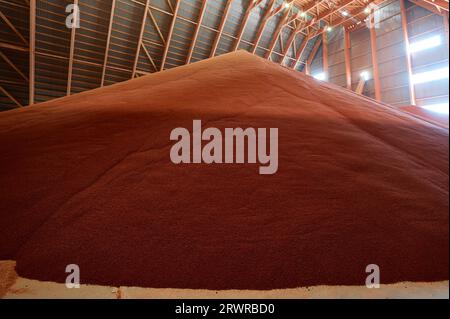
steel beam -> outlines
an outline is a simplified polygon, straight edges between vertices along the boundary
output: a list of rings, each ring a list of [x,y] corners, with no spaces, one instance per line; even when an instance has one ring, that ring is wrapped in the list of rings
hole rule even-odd
[[[250,2],[250,3],[245,13],[238,32],[237,37],[233,45],[232,51],[236,51],[238,48],[243,36],[246,27],[250,16],[254,8],[258,7],[262,2],[262,0],[257,0]]]
[[[222,18],[219,27],[218,32],[214,40],[210,54],[210,57],[214,57],[216,53],[218,45],[224,29],[230,10],[233,0],[228,0],[226,4]]]
[[[329,33],[325,32],[323,33],[322,34],[322,55],[323,55],[322,60],[323,72],[325,73],[327,80],[329,77],[329,73],[328,54],[328,34]]]
[[[13,24],[6,16],[1,10],[0,12],[0,19],[1,17],[4,21],[11,29],[21,40],[25,45],[28,45],[28,41],[25,38],[18,30]]]
[[[350,32],[344,28],[344,58],[345,62],[346,78],[346,85],[347,89],[352,90],[352,84],[351,63],[351,57],[350,53],[351,43]]]
[[[299,48],[296,53],[296,57],[294,63],[290,66],[292,69],[296,69],[299,62],[304,51],[306,47],[308,42],[309,42],[310,38],[309,36],[305,36],[305,37],[302,42]]]
[[[377,38],[376,34],[374,17],[374,13],[373,8],[371,14],[369,18],[370,22],[369,29],[370,33],[371,51],[371,55],[373,71],[374,86],[375,94],[375,98],[376,100],[381,101],[381,86],[380,81],[378,61],[377,44]]]
[[[28,82],[28,77],[12,62],[1,50],[0,52],[0,57],[12,68],[27,82]]]
[[[270,59],[273,51],[275,47],[279,37],[282,32],[284,27],[288,24],[289,16],[289,11],[286,11],[284,15],[280,20],[278,23],[273,36],[268,50],[265,55],[265,59]]]
[[[309,56],[305,64],[305,73],[308,75],[310,75],[310,69],[312,62],[317,54],[318,51],[321,45],[322,41],[321,39],[317,39],[312,50],[311,51]]]
[[[399,0],[400,4],[401,14],[401,20],[403,37],[405,44],[405,55],[407,67],[408,77],[408,81],[410,100],[410,104],[414,106],[417,104],[414,83],[413,85],[412,78],[413,74],[412,69],[412,63],[411,56],[408,49],[410,44],[409,41],[409,35],[406,9],[405,0]]]
[[[174,8],[174,12],[172,21],[170,27],[166,42],[166,45],[163,53],[160,71],[163,71],[164,69],[168,54],[169,50],[170,44],[175,26],[177,17],[181,2],[181,0],[177,0],[176,7]]]
[[[203,20],[208,2],[208,0],[203,0],[202,3],[202,7],[201,5],[199,20],[195,29],[187,55],[186,62],[186,64],[189,64],[192,58],[192,55],[197,41],[198,35],[200,31]]]
[[[102,88],[104,85],[105,78],[106,72],[106,68],[108,59],[110,43],[111,41],[111,37],[115,8],[116,0],[112,0],[111,7],[109,23],[108,29],[107,40],[106,44],[104,60],[102,69],[101,86]]]
[[[74,55],[75,45],[76,29],[77,28],[72,26],[71,33],[70,45],[69,60],[68,70],[67,85],[67,90],[66,95],[70,95],[71,94],[72,76],[73,69]],[[75,7],[78,7],[78,1],[80,0],[74,0],[74,3],[73,3]],[[78,15],[77,18],[79,17]]]
[[[151,0],[146,0],[144,11],[141,23],[141,27],[138,39],[138,43],[136,51],[136,53],[133,66],[132,74],[132,78],[134,78],[136,74],[136,71],[139,58],[140,54],[140,50],[142,45],[142,40],[145,29],[145,25],[148,12],[149,8],[149,1]]]
[[[29,21],[29,99],[28,103],[30,105],[34,104],[35,90],[35,59],[36,25],[36,0],[30,0]]]
[[[0,87],[0,92],[2,92],[12,101],[19,107],[20,107],[24,106],[16,99],[5,89],[1,86]]]

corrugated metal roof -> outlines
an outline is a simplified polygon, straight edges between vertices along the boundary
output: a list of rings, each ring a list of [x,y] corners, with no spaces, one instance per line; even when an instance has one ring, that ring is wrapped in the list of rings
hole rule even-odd
[[[133,77],[175,67],[194,62],[237,49],[243,49],[301,71],[315,43],[327,25],[346,25],[349,19],[344,19],[341,13],[342,7],[355,13],[362,12],[371,0],[255,0],[55,0],[0,0],[0,10],[5,18],[0,17],[0,68],[0,107],[9,108],[28,104],[29,96],[28,75],[33,71],[29,69],[29,2],[36,1],[36,33],[34,100],[39,102],[123,81]],[[78,4],[80,9],[80,29],[70,29],[66,28],[67,6],[74,3]],[[204,1],[206,4],[203,15],[201,14]]]

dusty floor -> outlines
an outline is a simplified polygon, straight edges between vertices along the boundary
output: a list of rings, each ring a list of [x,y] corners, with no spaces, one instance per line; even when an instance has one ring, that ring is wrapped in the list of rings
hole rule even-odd
[[[131,287],[114,287],[91,285],[83,285],[78,289],[69,289],[63,284],[33,280],[19,277],[15,271],[15,261],[0,261],[0,298],[12,299],[23,298],[82,298],[121,299],[133,298],[142,299],[175,298],[186,299],[219,298],[223,299],[242,298],[254,299],[265,298],[269,299],[284,298],[290,299],[295,298],[371,298],[449,298],[449,282],[445,281],[430,283],[419,283],[405,282],[387,285],[383,285],[378,289],[369,289],[365,287],[351,286],[319,286],[304,288],[262,291],[250,290],[225,290],[221,291],[180,289],[158,289]]]

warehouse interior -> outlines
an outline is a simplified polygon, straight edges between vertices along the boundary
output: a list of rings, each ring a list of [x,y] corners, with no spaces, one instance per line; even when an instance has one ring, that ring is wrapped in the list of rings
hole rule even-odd
[[[0,144],[4,151],[0,157],[0,201],[5,210],[0,215],[0,243],[0,298],[120,297],[249,298],[448,298],[448,249],[449,1],[443,0],[0,0]],[[279,168],[270,178],[255,175],[252,164],[175,165],[169,161],[169,131],[180,126],[191,128],[195,119],[224,130],[228,127],[276,127],[279,131]],[[65,289],[67,264],[80,265],[85,290]],[[366,265],[379,264],[385,289],[365,289]]]
[[[333,1],[248,1],[244,0],[202,1],[128,0],[68,1],[46,0],[40,1],[12,0],[0,2],[1,22],[1,109],[8,109],[45,101],[116,83],[147,74],[161,71],[241,49],[299,71],[311,74],[343,87],[357,91],[361,77],[368,78],[360,93],[397,107],[416,106],[432,107],[445,105],[448,100],[448,28],[448,0],[407,1]],[[81,28],[67,29],[66,24],[66,7],[71,4],[79,5]],[[443,78],[428,82],[413,83],[412,77],[437,71]],[[414,49],[409,54],[405,48],[411,45]]]

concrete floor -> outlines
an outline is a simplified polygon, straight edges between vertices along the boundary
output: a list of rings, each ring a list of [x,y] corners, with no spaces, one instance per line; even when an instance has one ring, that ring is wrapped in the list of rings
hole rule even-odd
[[[136,299],[160,299],[164,298],[171,299],[230,299],[234,298],[263,299],[272,299],[283,298],[287,299],[308,298],[337,298],[341,299],[350,298],[426,298],[449,299],[449,281],[429,283],[419,283],[405,282],[387,285],[383,285],[378,289],[370,289],[358,286],[318,286],[305,288],[287,289],[264,291],[240,290],[215,291],[207,290],[173,289],[160,289],[129,287],[114,287],[91,285],[83,285],[78,289],[68,289],[64,284],[49,282],[43,282],[19,277],[15,271],[15,261],[0,261],[0,298],[12,299],[39,298],[90,298],[113,299],[129,298]]]

